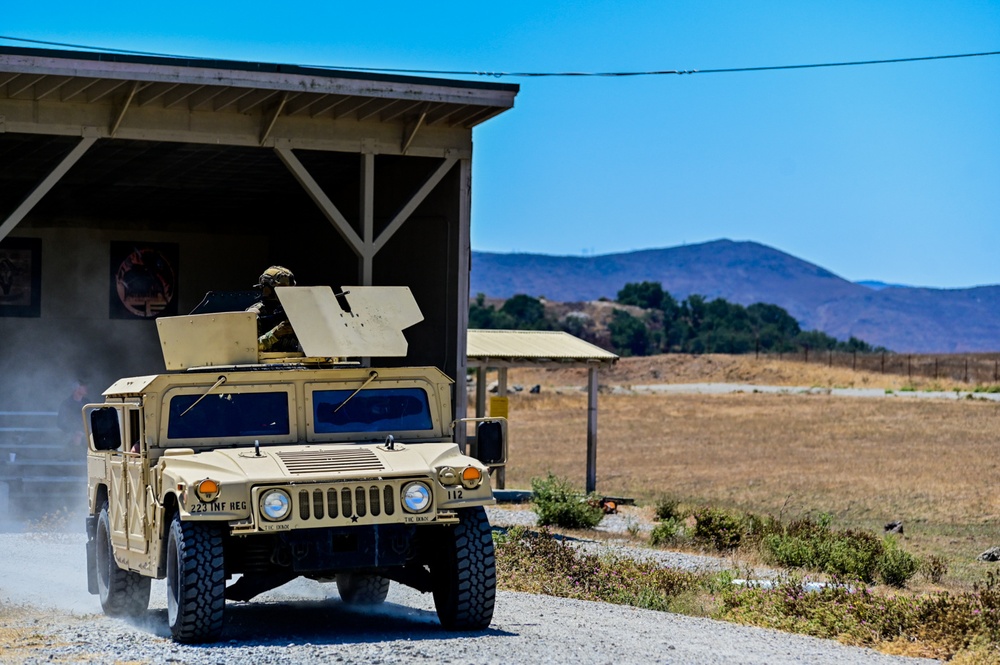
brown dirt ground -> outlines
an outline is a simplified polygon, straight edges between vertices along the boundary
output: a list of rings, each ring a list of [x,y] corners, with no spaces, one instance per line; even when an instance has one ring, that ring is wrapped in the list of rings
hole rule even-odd
[[[599,370],[600,385],[623,385],[707,383],[740,383],[761,385],[854,388],[883,388],[897,390],[904,387],[950,390],[957,387],[969,387],[961,382],[945,382],[921,378],[908,379],[905,375],[888,374],[854,371],[848,368],[763,357],[712,354],[700,355],[678,354],[665,354],[655,356],[622,358],[612,367]],[[528,387],[538,384],[545,388],[568,386],[585,386],[587,381],[587,368],[517,368],[509,370],[508,384]]]
[[[880,530],[885,522],[904,520],[906,548],[917,554],[940,554],[949,560],[953,578],[966,581],[982,576],[984,565],[975,556],[999,542],[1000,500],[994,490],[1000,471],[995,448],[1000,424],[1000,403],[978,399],[853,398],[822,395],[743,393],[722,395],[602,393],[599,399],[597,465],[598,491],[606,495],[631,497],[647,505],[664,495],[695,505],[717,505],[788,518],[829,512],[838,526]],[[525,391],[511,395],[507,487],[528,488],[532,479],[552,472],[583,488],[586,464],[586,370],[511,369],[508,383],[524,385]],[[949,389],[959,386],[909,384],[905,376],[870,374],[819,365],[745,357],[668,355],[645,358],[626,358],[600,376],[601,386],[665,383],[719,382],[795,386]],[[539,395],[527,394],[534,383],[543,386]]]

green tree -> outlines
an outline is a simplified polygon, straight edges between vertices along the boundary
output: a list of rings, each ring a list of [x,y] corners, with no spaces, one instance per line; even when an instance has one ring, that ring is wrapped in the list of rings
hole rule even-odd
[[[494,306],[485,304],[485,294],[478,293],[475,302],[470,304],[469,315],[469,327],[475,329],[509,329],[514,327],[514,319],[506,313],[496,310]]]
[[[642,356],[649,355],[651,349],[650,338],[650,332],[645,321],[622,310],[614,310],[609,327],[612,347],[616,353],[622,356]]]
[[[661,284],[658,282],[652,282],[644,281],[640,283],[628,283],[617,293],[617,302],[626,305],[638,306],[647,309],[661,309],[665,294]]]
[[[551,330],[555,326],[546,318],[544,306],[540,300],[524,294],[518,294],[504,302],[501,308],[500,312],[510,317],[513,321],[513,328],[525,330]]]

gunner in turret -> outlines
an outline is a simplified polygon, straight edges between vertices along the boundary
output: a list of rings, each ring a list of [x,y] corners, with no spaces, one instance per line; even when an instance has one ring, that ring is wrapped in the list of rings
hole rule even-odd
[[[255,287],[260,290],[261,299],[245,310],[255,312],[257,316],[258,338],[259,351],[295,352],[300,350],[297,338],[285,312],[275,292],[277,286],[296,286],[294,274],[287,268],[280,266],[270,266],[260,277]]]

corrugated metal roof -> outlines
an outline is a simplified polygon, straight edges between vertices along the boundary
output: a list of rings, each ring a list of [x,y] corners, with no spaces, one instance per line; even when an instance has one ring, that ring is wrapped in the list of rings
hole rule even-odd
[[[467,334],[468,346],[467,355],[470,361],[481,360],[525,361],[531,363],[550,361],[567,363],[576,362],[587,364],[612,364],[617,361],[618,356],[562,331],[485,330],[481,329],[470,329]]]

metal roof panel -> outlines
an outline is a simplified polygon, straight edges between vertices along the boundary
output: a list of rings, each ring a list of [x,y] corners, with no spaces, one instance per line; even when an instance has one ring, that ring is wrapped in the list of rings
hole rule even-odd
[[[468,345],[467,356],[471,359],[479,359],[572,362],[613,364],[618,359],[617,355],[564,332],[558,331],[490,330],[476,329],[469,329],[468,334]]]

